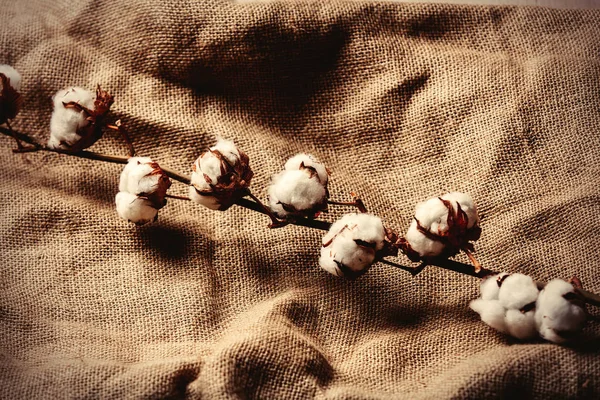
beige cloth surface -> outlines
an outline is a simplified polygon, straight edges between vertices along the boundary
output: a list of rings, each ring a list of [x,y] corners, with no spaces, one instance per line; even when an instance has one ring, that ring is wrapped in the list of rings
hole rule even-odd
[[[483,235],[475,247],[485,267],[529,274],[538,280],[579,276],[587,289],[600,293],[598,275],[600,208],[600,11],[353,3],[302,3],[235,5],[226,1],[61,1],[3,1],[0,7],[2,61],[13,65],[23,74],[24,109],[13,126],[46,141],[53,92],[73,84],[93,89],[98,82],[116,97],[112,115],[127,122],[138,152],[187,175],[196,156],[220,135],[233,140],[249,154],[254,172],[253,191],[264,200],[270,176],[280,170],[286,158],[301,150],[315,154],[332,169],[330,190],[334,199],[348,199],[352,190],[362,195],[369,209],[402,233],[408,226],[416,203],[449,190],[469,191],[481,208]],[[117,218],[114,203],[121,166],[49,154],[12,155],[10,138],[1,137],[0,246],[0,397],[8,399],[55,398],[261,398],[270,399],[501,398],[600,398],[600,330],[595,322],[572,348],[540,342],[521,343],[488,329],[467,306],[478,294],[477,280],[431,266],[417,277],[381,264],[355,282],[343,281],[317,268],[321,232],[293,226],[268,231],[268,218],[238,207],[220,213],[174,199],[160,212],[158,223],[138,228]],[[108,133],[91,150],[126,155],[124,142]],[[174,182],[172,193],[186,194],[186,186]],[[344,211],[334,210],[323,218],[333,220]]]

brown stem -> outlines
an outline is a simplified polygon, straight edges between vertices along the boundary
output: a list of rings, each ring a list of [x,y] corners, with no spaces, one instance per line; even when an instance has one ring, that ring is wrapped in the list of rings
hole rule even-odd
[[[576,289],[576,291],[580,293],[584,298],[587,304],[590,304],[595,306],[600,307],[600,295],[597,294],[592,292],[587,291],[583,289]]]
[[[378,260],[378,262],[398,268],[405,271],[409,272],[413,277],[420,273],[427,265],[427,264],[423,262],[417,267],[410,267],[406,266],[387,260],[384,258]]]
[[[351,194],[352,198],[353,196],[353,201],[351,202],[345,202],[330,200],[326,202],[330,205],[348,206],[355,207],[362,213],[366,213],[368,211],[367,210],[362,200],[353,192]]]
[[[446,258],[429,258],[422,263],[417,267],[407,267],[382,258],[376,261],[410,272],[414,276],[420,272],[428,265],[436,266],[462,274],[480,278],[490,275],[496,274],[497,272],[483,268],[476,272],[472,265],[462,263]],[[33,138],[18,132],[9,130],[0,126],[0,132],[8,136],[15,137],[22,141],[34,145],[33,149],[24,149],[23,152],[47,151],[62,154],[89,159],[122,164],[128,163],[128,157],[106,155],[88,151],[70,152],[60,150],[50,149],[36,142]],[[289,224],[307,227],[327,231],[331,225],[329,222],[304,218],[297,218],[288,222]],[[247,209],[264,214],[269,215],[269,212],[263,204],[248,191],[248,195],[254,198],[256,201],[243,198],[239,199],[236,204]],[[586,303],[600,307],[600,295],[581,289],[576,289],[584,298]],[[190,184],[190,177],[165,167],[160,167],[166,174],[173,179],[188,185]],[[538,283],[538,287],[543,287],[544,283]],[[169,197],[178,198],[180,196],[175,196],[168,195]]]
[[[176,195],[166,194],[165,197],[174,199],[190,201],[192,200],[188,197],[184,196],[180,196]]]
[[[114,125],[108,124],[104,125],[110,129],[115,130],[120,134],[125,141],[128,147],[128,152],[130,157],[132,157],[136,155],[135,150],[132,142],[124,125],[122,124],[120,119],[116,121]]]
[[[16,135],[12,128],[8,119],[6,119],[5,123],[6,123],[8,130],[13,138],[14,138],[17,144],[19,152],[23,152],[23,151],[25,148],[22,144],[18,137]]]

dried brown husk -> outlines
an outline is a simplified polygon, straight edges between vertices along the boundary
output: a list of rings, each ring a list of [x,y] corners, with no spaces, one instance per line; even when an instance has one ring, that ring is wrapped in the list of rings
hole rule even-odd
[[[0,72],[0,80],[2,83],[2,89],[0,92],[0,124],[6,123],[9,120],[13,120],[20,111],[23,101],[23,96],[11,86],[9,78],[4,74]]]

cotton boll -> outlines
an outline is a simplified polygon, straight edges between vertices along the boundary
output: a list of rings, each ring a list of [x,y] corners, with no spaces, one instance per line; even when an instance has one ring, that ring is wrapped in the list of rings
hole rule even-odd
[[[233,142],[223,139],[219,139],[216,145],[200,155],[193,164],[192,169],[190,196],[192,201],[212,209],[221,210],[226,210],[238,199],[247,193],[246,189],[250,184],[253,174],[249,166],[249,158],[244,152],[237,148]]]
[[[341,277],[353,278],[361,275],[374,261],[376,252],[373,248],[358,245],[351,237],[342,235],[334,240],[330,246],[321,248],[320,266],[328,272]]]
[[[315,157],[309,154],[301,153],[294,156],[287,161],[284,166],[284,169],[289,171],[301,169],[302,166],[312,168],[316,171],[319,180],[321,184],[326,186],[328,182],[329,174],[325,165],[317,161]]]
[[[535,307],[538,291],[536,284],[530,277],[522,274],[513,274],[501,273],[489,277],[483,280],[480,287],[482,297],[471,302],[470,306],[475,312],[479,313],[482,321],[498,331],[508,334],[521,340],[531,339],[537,335],[535,319]]]
[[[343,276],[349,278],[356,278],[365,272],[376,259],[376,251],[383,249],[385,233],[381,218],[368,214],[348,214],[333,224],[328,232],[324,235],[320,258],[320,266],[325,270],[337,276]]]
[[[549,341],[556,343],[563,343],[582,330],[588,315],[583,307],[583,302],[575,293],[573,285],[560,279],[556,279],[549,282],[540,293],[537,300],[535,318],[536,326],[539,332],[540,336]]]
[[[432,198],[418,204],[415,209],[415,216],[404,238],[399,241],[400,248],[412,261],[418,261],[428,257],[451,256],[462,250],[469,255],[477,273],[481,267],[472,254],[474,246],[470,242],[478,239],[481,232],[476,207],[471,197],[467,194],[453,192],[440,197]]]
[[[534,315],[535,315],[535,311],[522,312],[522,311],[515,309],[508,309],[506,312],[505,322],[509,334],[514,337],[521,340],[525,340],[533,338],[537,336],[537,333]]]
[[[370,243],[375,250],[381,250],[384,245],[385,231],[382,220],[378,217],[374,215],[366,213],[351,213],[345,215],[334,223],[330,228],[328,232],[323,239],[324,245],[332,240],[340,234],[349,236],[354,240]]]
[[[118,215],[122,218],[138,225],[142,225],[153,221],[157,218],[158,210],[152,206],[152,204],[149,200],[143,199],[133,194],[125,192],[118,192],[115,198],[116,206]]]
[[[214,193],[211,184],[207,181],[203,172],[195,172],[198,171],[202,171],[199,162],[203,156],[196,161],[195,170],[191,176],[191,185],[189,189],[189,196],[191,200],[210,209],[217,210],[221,209],[221,204],[217,198],[210,194]],[[216,183],[219,175],[214,175],[214,168],[210,167],[213,169],[207,168],[213,175],[212,181]],[[220,164],[220,162],[218,159],[214,158]],[[207,174],[210,180],[212,178]],[[212,153],[204,153],[208,155]]]
[[[502,273],[487,277],[482,280],[480,287],[481,298],[484,300],[498,300],[498,296],[501,285],[503,282],[503,278],[509,275],[503,271]]]
[[[531,277],[520,273],[516,273],[509,276],[504,280],[498,294],[498,299],[506,309],[514,309],[519,310],[531,303],[536,301],[539,291],[536,284]]]
[[[157,164],[147,157],[131,157],[120,175],[119,192],[116,197],[117,212],[122,218],[137,224],[143,224],[155,220],[158,212],[166,203],[166,193],[171,184],[168,177]]]
[[[508,330],[505,318],[506,316],[506,310],[498,300],[492,300],[477,299],[470,302],[470,308],[479,314],[482,321],[499,332],[506,333]]]
[[[418,254],[422,258],[433,257],[441,255],[445,249],[445,245],[443,242],[429,238],[418,229],[416,220],[413,220],[405,236],[405,239],[409,244],[412,250]]]
[[[20,91],[21,85],[21,76],[19,72],[15,70],[12,66],[4,64],[0,66],[0,73],[5,75],[9,79],[9,84],[15,91]],[[4,88],[0,80],[0,90]]]
[[[475,224],[479,223],[479,217],[476,206],[471,196],[467,194],[458,192],[452,192],[441,196],[442,199],[451,201],[455,210],[457,209],[456,204],[457,203],[460,205],[461,209],[466,215],[468,219],[467,229],[472,228]]]
[[[305,170],[284,170],[273,177],[273,181],[268,190],[269,205],[271,209],[278,217],[283,218],[292,215],[299,215],[312,216],[317,212],[323,209],[327,203],[327,193],[325,188],[320,182],[316,176],[312,177],[309,171]]]
[[[50,123],[50,130],[51,136],[48,142],[48,147],[56,149],[68,150],[83,138],[80,134],[81,130],[89,124],[88,116],[84,111],[80,111],[74,108],[67,108],[63,104],[74,102],[93,111],[95,96],[91,91],[77,87],[67,89],[61,90],[55,94],[53,98],[54,108]]]
[[[382,220],[378,217],[367,213],[351,213],[342,217],[341,221],[348,225],[349,229],[353,232],[353,239],[372,244],[374,249],[378,251],[382,249],[384,245],[385,231]]]
[[[164,206],[166,193],[171,184],[170,180],[158,164],[154,162],[149,157],[133,157],[128,160],[128,163],[122,171],[119,184],[119,191],[126,192],[142,197],[144,197],[151,201],[156,209],[160,209]]]

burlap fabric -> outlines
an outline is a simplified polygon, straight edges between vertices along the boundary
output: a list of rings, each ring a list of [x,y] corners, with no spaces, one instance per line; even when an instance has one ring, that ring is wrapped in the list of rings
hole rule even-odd
[[[588,289],[598,292],[600,135],[600,11],[351,3],[297,3],[240,5],[224,2],[132,0],[57,1],[4,1],[0,6],[2,59],[23,73],[24,109],[13,126],[46,141],[53,93],[71,84],[92,88],[99,82],[116,97],[113,115],[127,122],[138,152],[189,175],[192,162],[219,134],[236,141],[251,157],[254,193],[263,198],[271,175],[280,170],[286,158],[301,151],[313,153],[331,168],[330,191],[335,199],[349,199],[351,190],[362,195],[369,209],[398,231],[407,229],[416,202],[452,189],[471,193],[481,209],[483,234],[477,245],[479,258],[487,268],[528,273],[538,280],[578,275]],[[182,201],[170,201],[155,224],[137,228],[117,218],[114,203],[121,166],[49,154],[12,155],[12,141],[3,136],[0,154],[1,271],[0,290],[0,397],[8,399],[57,398],[266,398],[370,399],[389,398],[599,398],[600,392],[599,324],[593,324],[572,348],[539,342],[523,344],[490,330],[467,305],[479,292],[476,279],[431,267],[416,277],[381,264],[355,282],[346,282],[317,268],[321,232],[300,227],[267,230],[268,218],[238,207],[219,213]],[[91,150],[126,155],[125,143],[109,133]],[[185,195],[187,187],[175,182],[172,192]],[[333,210],[325,218],[332,221],[344,211]]]

